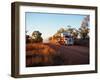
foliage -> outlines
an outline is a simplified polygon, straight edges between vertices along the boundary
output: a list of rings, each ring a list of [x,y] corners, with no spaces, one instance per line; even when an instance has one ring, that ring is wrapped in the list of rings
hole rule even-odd
[[[69,32],[74,38],[78,38],[77,37],[79,33],[77,29],[73,28],[72,29],[70,25],[69,24],[68,28],[61,28],[53,35],[53,39],[54,37],[56,39],[61,37],[61,33],[65,32]]]
[[[52,36],[54,40],[55,39],[60,38],[61,37],[61,33],[65,32],[69,32],[73,37],[74,39],[78,39],[77,38],[79,35],[81,39],[89,38],[89,34],[88,36],[89,32],[89,28],[86,26],[79,28],[80,29],[72,28],[69,24],[67,27],[69,28],[61,28]],[[51,40],[51,36],[50,39],[48,40]]]
[[[57,32],[57,34],[67,31],[63,28],[60,28]]]
[[[42,42],[43,40],[41,36],[43,34],[38,31],[34,31],[32,34],[32,41],[35,42]]]
[[[79,33],[79,31],[77,29],[73,29],[72,34],[72,35],[74,38],[75,39],[78,37]]]
[[[84,39],[88,37],[89,29],[88,27],[81,27],[80,29],[79,27],[79,32],[82,39]]]
[[[30,36],[26,34],[26,43],[38,43],[43,41],[43,38],[40,36],[43,34],[38,31],[33,31],[32,36]],[[27,32],[26,31],[26,33],[27,33]]]
[[[52,37],[49,37],[49,40],[52,40]]]

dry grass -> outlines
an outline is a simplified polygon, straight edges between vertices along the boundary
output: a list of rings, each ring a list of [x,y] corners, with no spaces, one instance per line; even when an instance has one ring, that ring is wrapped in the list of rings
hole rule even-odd
[[[42,43],[36,43],[32,44],[28,44],[26,45],[26,49],[27,53],[29,51],[31,51],[31,54],[43,54],[47,55],[51,54],[55,54],[55,50],[47,45],[46,45]],[[28,56],[28,53],[27,54]]]
[[[34,44],[31,43],[29,44],[27,44],[26,47],[26,65],[27,67],[36,66],[45,66],[54,65],[55,64],[56,65],[54,60],[56,60],[57,60],[57,57],[60,58],[60,55],[56,53],[58,52],[53,48],[49,46],[51,45],[48,44],[38,43],[32,43]],[[57,64],[57,61],[56,61],[57,65],[59,62]]]

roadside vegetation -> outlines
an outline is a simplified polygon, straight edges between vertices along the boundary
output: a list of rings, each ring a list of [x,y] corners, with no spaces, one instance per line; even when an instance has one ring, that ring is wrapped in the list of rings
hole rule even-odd
[[[65,28],[63,28],[63,27],[56,31],[55,34],[51,35],[49,38],[49,43],[43,43],[42,33],[39,31],[34,31],[33,30],[32,35],[28,35],[26,31],[26,67],[44,66],[60,65],[68,64],[66,59],[65,56],[67,53],[68,52],[63,52],[67,50],[64,50],[63,50],[63,46],[62,49],[60,48],[61,46],[59,43],[56,43],[58,39],[58,38],[62,37],[59,35],[64,32],[69,32],[74,39],[74,45],[84,46],[89,48],[89,32],[90,30],[88,26],[89,26],[87,22],[82,22],[81,27],[79,29],[73,28],[75,26],[71,26],[69,25]],[[66,49],[65,47],[64,47],[65,49]],[[66,54],[64,55],[62,54]],[[71,64],[71,61],[70,62]]]

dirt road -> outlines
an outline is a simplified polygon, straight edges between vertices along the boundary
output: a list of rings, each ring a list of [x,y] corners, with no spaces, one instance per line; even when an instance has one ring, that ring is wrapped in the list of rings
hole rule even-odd
[[[26,62],[27,66],[26,64],[27,67],[40,66],[49,66],[64,65],[76,65],[80,64],[78,65],[85,64],[89,64],[89,48],[87,47],[79,46],[75,45],[77,46],[74,45],[70,46],[59,45],[51,43],[40,43],[36,44],[27,44],[26,51],[27,49],[26,54]]]
[[[60,46],[56,46],[52,44],[50,46],[56,50],[58,54],[59,53],[64,59],[64,66],[65,64],[68,65],[73,65],[76,64],[74,65],[81,64],[89,64],[89,48],[88,47],[78,46],[66,46],[62,45]],[[60,60],[59,59],[59,61],[60,61]]]

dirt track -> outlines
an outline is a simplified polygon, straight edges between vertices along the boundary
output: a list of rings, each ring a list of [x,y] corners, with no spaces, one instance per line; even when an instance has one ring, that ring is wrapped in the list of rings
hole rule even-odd
[[[26,62],[27,66],[26,64],[27,67],[40,66],[49,66],[64,65],[72,65],[89,64],[89,49],[88,47],[78,46],[72,45],[74,46],[67,46],[55,44],[49,43],[41,43],[36,44],[27,44],[26,53]]]
[[[57,53],[61,54],[62,57],[63,55],[64,60],[64,64],[71,65],[73,65],[76,64],[74,65],[79,64],[89,64],[89,48],[88,47],[78,46],[66,46],[62,45],[60,46],[56,46],[52,44],[50,45],[48,46],[50,46],[56,50],[57,52]]]

